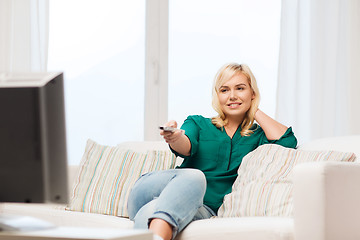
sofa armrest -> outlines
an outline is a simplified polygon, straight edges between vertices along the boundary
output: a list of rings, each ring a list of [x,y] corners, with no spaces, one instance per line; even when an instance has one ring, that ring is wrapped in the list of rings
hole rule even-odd
[[[360,163],[336,162],[319,162],[300,164],[294,169],[294,228],[296,240],[340,240],[360,239],[360,229],[359,225],[360,219]]]

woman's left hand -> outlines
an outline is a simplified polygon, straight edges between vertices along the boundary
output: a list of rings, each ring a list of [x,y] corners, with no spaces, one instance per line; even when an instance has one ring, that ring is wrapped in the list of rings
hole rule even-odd
[[[258,109],[255,114],[255,119],[264,131],[266,136],[268,140],[277,140],[286,132],[287,128],[286,126],[280,123],[269,116],[267,115],[259,109]]]

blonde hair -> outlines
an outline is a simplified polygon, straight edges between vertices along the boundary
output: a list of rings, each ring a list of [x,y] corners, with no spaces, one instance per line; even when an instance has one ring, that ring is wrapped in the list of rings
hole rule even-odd
[[[218,116],[212,118],[212,122],[217,128],[222,128],[226,125],[228,121],[224,113],[221,109],[218,96],[219,90],[224,84],[234,76],[238,74],[244,74],[247,78],[254,95],[250,108],[247,112],[243,121],[241,124],[241,136],[248,136],[254,132],[249,129],[253,126],[255,114],[258,108],[260,100],[260,94],[258,89],[256,80],[253,74],[248,66],[244,64],[231,63],[227,64],[220,68],[215,77],[213,86],[212,95],[212,105],[214,109],[218,114]]]

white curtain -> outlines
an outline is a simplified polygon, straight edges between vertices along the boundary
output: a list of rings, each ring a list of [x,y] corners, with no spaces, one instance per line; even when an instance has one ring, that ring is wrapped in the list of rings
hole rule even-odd
[[[22,72],[31,71],[46,71],[47,67],[48,41],[48,36],[49,8],[49,4],[48,0],[0,0],[0,71]]]
[[[356,0],[282,0],[282,6],[278,85],[276,119],[282,122],[292,126],[298,138],[300,144],[307,141],[317,138],[355,134],[360,134],[360,1]]]

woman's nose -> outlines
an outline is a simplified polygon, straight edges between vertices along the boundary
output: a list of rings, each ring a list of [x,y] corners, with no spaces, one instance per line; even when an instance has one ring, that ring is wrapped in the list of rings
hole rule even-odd
[[[233,99],[237,99],[237,97],[235,91],[230,91],[230,99],[232,100]]]

